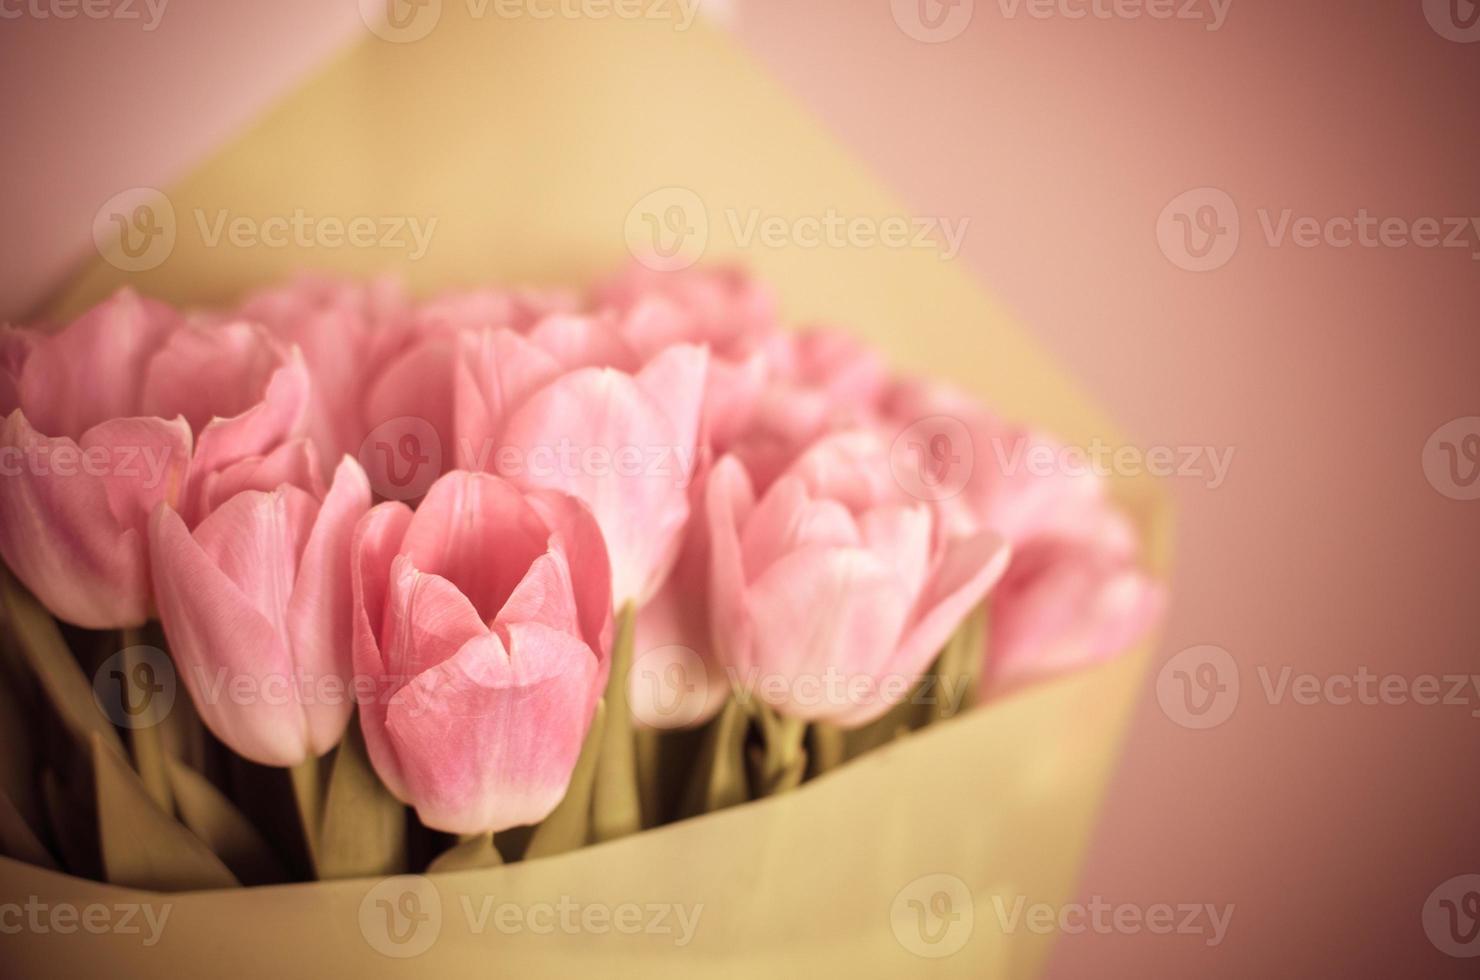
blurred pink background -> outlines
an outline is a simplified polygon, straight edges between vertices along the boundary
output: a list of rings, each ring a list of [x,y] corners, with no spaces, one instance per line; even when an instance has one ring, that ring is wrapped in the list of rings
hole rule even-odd
[[[1480,794],[1476,790],[1480,692],[1461,705],[1270,703],[1256,673],[1443,675],[1474,673],[1480,642],[1480,502],[1449,499],[1425,477],[1425,443],[1444,422],[1480,413],[1480,230],[1470,228],[1467,248],[1301,246],[1270,241],[1260,216],[1454,218],[1480,215],[1475,94],[1480,91],[1480,45],[1442,36],[1420,0],[1377,3],[1191,2],[1196,19],[1068,17],[1091,0],[1047,8],[1021,0],[962,0],[944,15],[971,19],[949,40],[922,44],[899,26],[915,0],[743,0],[729,19],[740,41],[918,213],[971,219],[962,260],[1145,447],[1207,447],[1235,453],[1225,482],[1214,488],[1206,473],[1169,481],[1179,508],[1174,602],[1156,665],[1199,643],[1225,648],[1237,662],[1244,690],[1230,719],[1212,730],[1188,730],[1167,715],[1150,676],[1080,884],[1084,902],[1234,904],[1235,913],[1221,946],[1197,935],[1079,934],[1058,939],[1050,976],[1456,976],[1476,962],[1445,957],[1426,938],[1421,912],[1436,885],[1480,867]],[[12,93],[0,188],[11,231],[0,243],[0,315],[24,316],[90,254],[90,215],[118,187],[167,184],[363,29],[353,3],[173,1],[154,32],[114,22],[0,21],[0,86]],[[1209,272],[1184,271],[1158,245],[1158,218],[1176,196],[1203,186],[1223,190],[1236,208],[1241,240],[1226,264]]]

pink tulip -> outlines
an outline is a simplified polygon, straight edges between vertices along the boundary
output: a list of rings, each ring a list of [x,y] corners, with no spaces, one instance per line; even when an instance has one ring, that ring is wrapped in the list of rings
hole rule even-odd
[[[1163,587],[1140,570],[1123,542],[1132,532],[1119,515],[1106,510],[1101,536],[1045,538],[1024,547],[1017,553],[994,597],[989,622],[986,670],[987,684],[998,693],[1042,677],[1101,662],[1127,651],[1159,621],[1166,601]]]
[[[721,452],[747,427],[771,372],[770,348],[784,342],[771,290],[739,269],[722,267],[663,272],[636,265],[594,291],[594,307],[616,312],[623,340],[643,361],[676,343],[706,345],[710,355],[704,413],[708,444]]]
[[[194,514],[195,490],[209,473],[272,450],[295,432],[301,421],[308,392],[306,371],[297,352],[275,343],[261,329],[239,321],[208,326],[184,323],[171,308],[123,290],[57,333],[6,343],[14,406],[0,429],[0,553],[17,577],[59,618],[90,628],[137,626],[149,617],[150,591],[146,544],[149,515],[161,501]]]
[[[1042,459],[1062,460],[1062,446],[1045,435],[999,420],[970,395],[942,385],[911,382],[897,385],[885,399],[885,413],[901,432],[922,420],[947,419],[953,424],[941,428],[951,442],[962,441],[962,445],[949,445],[948,451],[966,471],[957,493],[948,493],[936,501],[946,525],[961,531],[988,528],[999,532],[1016,548],[1044,534],[1062,532],[1075,526],[1083,527],[1101,507],[1105,490],[1102,480],[1091,471],[1053,465],[1045,472]]]
[[[388,279],[364,283],[305,276],[279,287],[253,293],[240,307],[241,318],[263,324],[275,337],[300,348],[312,381],[307,431],[324,459],[356,453],[369,428],[364,405],[366,384],[415,339],[410,317],[410,303],[397,283]]]
[[[563,796],[608,673],[612,624],[610,573],[601,534],[589,511],[576,499],[542,489],[525,494],[493,475],[455,472],[436,480],[415,513],[399,502],[380,504],[367,514],[355,532],[352,566],[355,620],[354,655],[356,674],[379,679],[380,696],[361,705],[361,722],[373,765],[387,786],[432,828],[463,834],[499,830],[543,820]]]
[[[748,333],[761,346],[763,387],[745,397],[730,397],[721,412],[733,421],[727,432],[710,427],[710,448],[717,452],[728,445],[758,487],[769,487],[800,453],[825,432],[872,421],[875,406],[889,379],[879,355],[841,333],[815,328],[795,335],[752,324]],[[731,688],[723,666],[714,652],[709,603],[709,552],[707,520],[691,520],[676,568],[658,594],[641,609],[636,623],[634,672],[628,695],[635,718],[652,728],[690,727],[707,721],[721,710]],[[742,292],[743,279],[729,275],[709,278],[680,273],[642,276],[681,283],[711,300],[697,308],[726,311],[733,307],[714,298]],[[702,515],[705,488],[702,470],[690,496]],[[731,311],[727,316],[710,312],[708,321],[746,323],[745,316]],[[719,369],[711,359],[710,402]],[[730,285],[729,293],[716,287]]]
[[[1046,436],[999,421],[968,396],[939,385],[912,384],[898,385],[886,403],[900,428],[926,418],[948,418],[957,424],[953,431],[964,434],[964,444],[949,449],[971,469],[958,492],[936,502],[945,525],[963,533],[987,528],[1003,535],[1013,547],[1013,560],[991,600],[985,671],[986,686],[997,694],[1028,681],[1099,662],[1125,651],[1157,622],[1164,605],[1164,589],[1137,566],[1138,541],[1134,528],[1111,505],[1103,478],[1065,453],[1064,447]]]
[[[214,488],[222,500],[192,531],[168,504],[160,504],[149,523],[153,576],[160,616],[179,673],[207,727],[238,754],[263,765],[290,766],[325,753],[339,741],[352,710],[350,549],[354,527],[370,506],[369,486],[359,465],[346,456],[326,493],[311,448],[300,442],[263,459],[243,462],[221,475]]]
[[[456,375],[456,418],[459,466],[500,474],[522,487],[555,489],[585,501],[601,529],[611,558],[613,597],[618,606],[646,603],[660,588],[675,561],[689,514],[688,490],[698,464],[707,357],[705,349],[685,344],[666,347],[644,363],[626,342],[611,318],[556,315],[540,320],[525,336],[508,329],[465,334]]]
[[[952,539],[943,534],[929,505],[909,497],[891,478],[888,441],[878,430],[862,429],[825,436],[808,450],[757,500],[744,466],[728,456],[710,473],[707,501],[711,554],[711,606],[718,655],[739,685],[786,714],[810,720],[824,719],[850,728],[875,719],[903,697],[966,616],[984,598],[1007,566],[1008,550],[999,536],[989,531]]]

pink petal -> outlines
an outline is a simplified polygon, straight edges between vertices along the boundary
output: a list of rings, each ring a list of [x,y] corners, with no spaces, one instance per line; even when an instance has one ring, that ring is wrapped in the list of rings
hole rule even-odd
[[[39,340],[27,359],[19,382],[20,402],[36,429],[45,434],[78,438],[88,429],[108,419],[158,413],[141,409],[145,375],[150,360],[178,326],[179,315],[168,305],[140,297],[130,289],[122,289],[56,334]]]
[[[443,337],[426,337],[391,359],[365,393],[364,427],[367,432],[395,419],[418,419],[428,423],[440,443],[434,447],[421,446],[423,451],[446,464],[453,460],[454,421],[453,417],[455,364],[457,353],[456,340]]]
[[[838,500],[856,514],[886,502],[901,502],[906,499],[902,490],[894,482],[888,459],[889,446],[874,429],[857,429],[823,436],[805,450],[787,471],[803,480],[814,497]]]
[[[15,574],[56,617],[86,628],[101,629],[141,625],[148,617],[150,591],[145,537],[129,525],[120,523],[110,499],[109,481],[84,471],[81,449],[70,438],[49,438],[34,431],[22,410],[15,410],[0,427],[0,554]],[[128,496],[116,482],[111,496],[127,512]],[[140,489],[133,499],[142,501],[148,492]]]
[[[31,352],[45,335],[39,330],[0,326],[0,417],[7,416],[21,405],[20,387],[23,370]]]
[[[272,492],[246,491],[231,498],[198,525],[192,535],[200,551],[234,584],[248,604],[270,623],[284,644],[288,643],[287,614],[301,555],[321,506],[310,495],[294,487],[283,487]]]
[[[934,523],[932,511],[924,504],[883,506],[867,511],[859,521],[865,546],[894,572],[900,588],[912,605],[921,595],[930,577]]]
[[[305,715],[296,698],[282,696],[284,692],[296,692],[294,665],[282,631],[269,621],[193,539],[179,515],[166,505],[157,507],[150,524],[150,545],[153,556],[153,578],[161,618],[175,663],[201,717],[214,734],[243,757],[265,765],[288,766],[304,761],[310,749]]]
[[[347,456],[337,468],[329,492],[324,499],[300,557],[297,575],[287,609],[287,626],[298,671],[315,680],[334,678],[347,682],[352,672],[352,635],[351,544],[358,521],[370,508],[370,491],[367,478],[357,463]],[[322,754],[339,741],[352,709],[350,697],[317,699],[307,707],[310,743],[315,754]]]
[[[469,641],[452,658],[414,680],[404,700],[391,706],[387,727],[406,776],[406,796],[425,825],[452,833],[473,834],[535,823],[547,816],[563,797],[590,721],[590,690],[596,677],[596,661],[591,651],[575,637],[532,623],[510,624],[508,652],[495,633]]]
[[[684,470],[682,453],[692,454],[695,444],[676,431],[663,404],[643,392],[630,376],[608,369],[583,369],[563,376],[531,397],[511,418],[503,440],[524,462],[518,476],[510,476],[523,487],[561,490],[583,500],[590,508],[605,537],[612,566],[613,598],[618,608],[629,602],[643,603],[660,587],[675,558],[689,507],[685,487],[691,474]],[[697,428],[697,408],[689,432]]]
[[[994,688],[1001,690],[1036,678],[1103,661],[1128,650],[1160,617],[1166,599],[1162,586],[1128,563],[1079,551],[1061,551],[1056,559],[1025,575],[1012,568],[993,602],[987,665]]]
[[[465,469],[497,472],[497,438],[509,413],[531,393],[557,376],[562,371],[556,358],[528,340],[510,330],[488,330],[462,337],[455,373],[455,426],[457,442],[456,466]]]
[[[727,360],[713,356],[709,363],[709,378],[705,395],[704,416],[708,429],[710,443],[722,452],[747,430],[756,412],[768,379],[768,360],[759,352],[740,360]]]
[[[245,322],[231,322],[222,324],[190,326],[175,331],[149,363],[139,413],[160,417],[184,416],[194,432],[201,432],[214,418],[231,418],[247,411],[259,401],[271,377],[281,363],[283,357],[261,329]]]
[[[858,525],[844,505],[832,500],[813,500],[801,479],[788,476],[781,479],[763,496],[745,525],[741,538],[747,580],[755,581],[774,561],[807,544],[856,548],[862,543]]]
[[[756,693],[789,715],[810,719],[845,719],[863,710],[882,714],[882,701],[872,685],[884,677],[909,616],[909,603],[891,570],[872,554],[861,549],[808,547],[781,558],[745,592],[745,607],[754,639],[754,656],[760,684]],[[766,692],[767,679],[784,678],[788,687],[779,698]],[[891,679],[897,686],[909,690],[902,679]],[[854,684],[864,685],[856,694]]]
[[[522,579],[532,562],[548,549],[549,529],[512,484],[489,474],[453,471],[435,482],[416,511],[401,548],[419,571],[445,577],[470,601],[484,623],[492,621]]]
[[[906,677],[916,677],[925,670],[969,613],[981,603],[1006,570],[1011,551],[1002,538],[992,532],[981,532],[975,535],[950,541],[923,595],[915,607],[911,623],[887,669],[891,675]],[[876,711],[859,711],[845,720],[850,724],[863,724],[878,716],[890,704],[885,704]]]
[[[637,357],[618,334],[614,324],[603,318],[566,314],[558,314],[540,320],[529,332],[529,340],[553,357],[563,369],[568,371],[586,367],[611,367],[626,371],[636,368]]]
[[[635,626],[633,667],[628,693],[630,710],[638,722],[653,729],[690,728],[703,724],[721,711],[731,692],[729,678],[713,652],[707,605],[707,570],[696,576],[686,571],[687,554],[659,593],[639,611]]]
[[[294,348],[271,373],[260,399],[233,417],[214,417],[199,431],[191,479],[202,479],[209,473],[244,459],[265,455],[300,434],[308,403],[309,379],[301,355]]]
[[[448,580],[435,574],[420,572],[404,553],[393,560],[381,652],[384,675],[392,679],[392,688],[399,688],[453,656],[465,642],[489,632],[488,627],[465,596]]]
[[[356,699],[359,703],[360,722],[372,763],[381,777],[397,795],[403,795],[404,780],[385,733],[385,718],[389,702],[397,687],[394,678],[386,679],[385,662],[381,651],[392,565],[412,516],[410,508],[399,502],[387,502],[370,509],[355,527],[351,545],[351,585],[353,608],[353,635],[352,646]],[[360,689],[361,682],[373,685],[373,689]]]
[[[708,372],[708,353],[705,348],[693,345],[676,345],[659,352],[635,377],[636,383],[667,416],[673,433],[673,446],[692,447],[696,445],[702,415]]]
[[[571,571],[562,551],[552,550],[538,557],[532,564],[494,620],[494,628],[505,628],[512,624],[529,622],[541,624],[555,630],[575,635],[581,634],[571,576]]]
[[[551,531],[552,547],[563,551],[570,569],[573,589],[579,615],[581,636],[602,661],[602,679],[604,683],[609,663],[613,624],[611,570],[605,542],[589,508],[578,499],[556,491],[534,490],[526,494],[526,501]]]
[[[150,515],[157,503],[166,502],[173,506],[183,498],[191,456],[192,436],[184,420],[178,417],[171,421],[157,418],[116,419],[101,423],[85,432],[80,443],[92,462],[91,469],[101,477],[108,495],[109,506],[120,526],[137,530],[141,541],[146,536]]]
[[[218,507],[232,496],[247,490],[269,491],[283,485],[297,486],[319,500],[325,496],[326,488],[314,442],[304,439],[286,443],[264,456],[251,457],[229,465],[218,471],[206,474],[202,479],[197,501],[202,516]]]
[[[705,500],[709,547],[709,605],[715,650],[720,661],[731,667],[748,668],[751,664],[749,629],[742,602],[746,586],[746,578],[739,529],[749,519],[754,503],[753,493],[744,468],[735,457],[727,456],[718,462],[708,477]]]

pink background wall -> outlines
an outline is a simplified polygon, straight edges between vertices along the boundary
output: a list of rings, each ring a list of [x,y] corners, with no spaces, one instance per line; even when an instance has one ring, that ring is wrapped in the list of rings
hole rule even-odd
[[[1419,675],[1474,672],[1480,629],[1480,503],[1448,499],[1424,475],[1425,442],[1443,422],[1480,413],[1480,230],[1465,249],[1272,244],[1259,215],[1441,218],[1480,216],[1477,162],[1480,45],[1451,42],[1432,27],[1419,0],[1307,3],[1231,0],[1225,23],[1029,16],[1028,0],[975,0],[965,31],[944,43],[922,44],[900,29],[887,0],[750,0],[736,5],[739,39],[919,213],[971,219],[962,259],[1146,447],[1210,447],[1235,454],[1225,483],[1213,489],[1205,473],[1170,480],[1179,508],[1178,565],[1161,661],[1200,643],[1227,649],[1243,686],[1232,717],[1216,728],[1192,731],[1168,717],[1150,677],[1082,882],[1082,897],[1140,905],[1206,902],[1236,906],[1227,940],[1211,949],[1201,936],[1088,933],[1059,939],[1050,975],[1348,976],[1457,975],[1467,962],[1444,957],[1426,940],[1421,913],[1432,889],[1456,874],[1480,871],[1476,690],[1465,705],[1270,703],[1258,672]],[[156,31],[109,22],[0,22],[0,87],[10,93],[0,192],[11,230],[0,242],[0,314],[30,310],[89,250],[92,211],[117,187],[169,182],[345,40],[360,36],[353,3],[225,5],[173,0]],[[1207,273],[1183,271],[1158,246],[1158,216],[1179,193],[1202,186],[1224,190],[1237,210],[1241,242],[1227,263]]]

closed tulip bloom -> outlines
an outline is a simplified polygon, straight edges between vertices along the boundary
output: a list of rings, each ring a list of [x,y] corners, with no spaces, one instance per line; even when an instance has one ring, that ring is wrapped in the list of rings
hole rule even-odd
[[[158,506],[149,524],[154,583],[161,621],[180,675],[207,727],[238,754],[264,765],[291,766],[325,753],[339,741],[352,710],[350,550],[354,529],[370,507],[370,488],[359,464],[346,456],[325,491],[311,447],[299,442],[262,459],[246,460],[217,475],[208,497],[214,509],[192,529],[167,503]]]
[[[1104,511],[1101,532],[1073,537],[1044,538],[1020,548],[993,597],[985,672],[988,685],[997,692],[1070,670],[1102,662],[1126,651],[1156,625],[1165,607],[1165,588],[1142,571],[1135,562],[1132,531],[1120,515]]]
[[[544,319],[525,335],[504,328],[465,335],[455,380],[459,465],[502,475],[522,487],[553,489],[577,497],[589,507],[607,542],[615,605],[644,604],[658,591],[675,562],[690,511],[688,493],[698,462],[708,358],[705,348],[685,343],[664,347],[648,360],[637,355],[607,318],[558,315]]]
[[[972,470],[961,492],[936,504],[947,526],[961,530],[992,529],[1003,535],[1013,547],[1013,559],[991,602],[983,678],[988,689],[996,694],[1031,681],[1100,662],[1123,652],[1155,625],[1164,607],[1164,588],[1139,567],[1136,531],[1110,502],[1104,479],[1049,437],[996,419],[970,397],[942,386],[912,383],[897,386],[888,399],[889,410],[902,427],[919,418],[943,415],[958,421],[972,444],[954,449],[972,461]]]
[[[729,456],[710,473],[707,495],[711,556],[711,612],[718,655],[736,681],[786,715],[852,727],[872,721],[903,697],[969,612],[981,602],[1005,569],[1009,553],[1001,538],[989,530],[957,538],[944,535],[929,504],[911,498],[893,481],[888,458],[889,442],[880,431],[863,429],[825,436],[801,455],[758,499],[743,465]]]
[[[251,294],[240,306],[241,318],[262,324],[276,337],[301,349],[312,383],[306,433],[315,442],[322,459],[334,459],[346,453],[355,455],[372,423],[367,421],[366,388],[417,337],[410,320],[410,305],[398,283],[388,279],[367,282],[303,276],[288,283]],[[435,389],[446,393],[445,381]]]
[[[281,446],[300,426],[307,398],[308,377],[296,350],[279,345],[261,329],[242,321],[202,325],[186,323],[169,307],[123,290],[54,335],[11,336],[4,345],[6,381],[0,388],[12,409],[0,427],[0,554],[19,579],[59,618],[92,629],[142,625],[150,613],[150,587],[146,544],[149,514],[162,502],[189,512],[196,508],[193,489],[206,474]]]
[[[563,797],[608,674],[612,623],[610,573],[600,532],[588,509],[574,498],[550,491],[523,492],[492,474],[452,472],[434,483],[415,512],[398,502],[379,504],[361,522],[354,541],[355,666],[357,675],[377,679],[378,695],[361,706],[361,722],[374,768],[396,796],[415,807],[423,824],[460,835],[496,831],[543,820]]]
[[[616,311],[623,340],[642,358],[653,357],[666,346],[683,343],[703,345],[709,350],[709,368],[705,391],[704,425],[709,446],[721,452],[749,425],[759,399],[772,374],[772,349],[789,344],[789,335],[780,329],[772,290],[737,267],[694,268],[664,273],[636,265],[594,290],[594,307]]]

